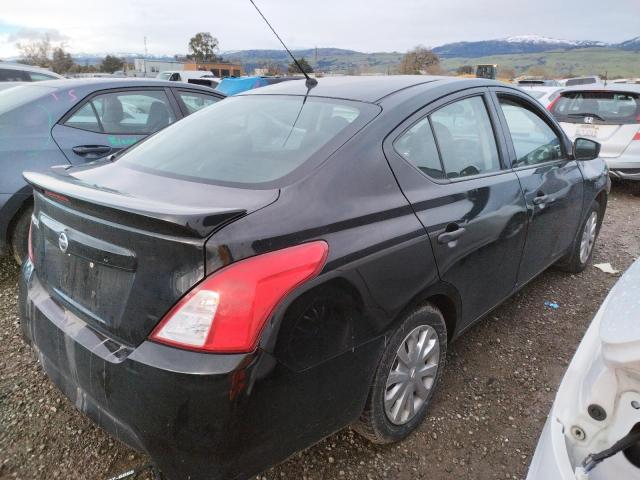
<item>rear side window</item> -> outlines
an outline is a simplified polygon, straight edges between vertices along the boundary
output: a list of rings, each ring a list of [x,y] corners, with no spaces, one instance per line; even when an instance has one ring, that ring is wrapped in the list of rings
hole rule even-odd
[[[373,110],[373,106],[352,102],[296,96],[285,96],[252,95],[228,98],[185,118],[158,135],[151,137],[130,150],[120,160],[127,165],[166,175],[211,182],[250,184],[273,182],[285,176],[306,162],[329,142],[356,123],[360,124],[361,109]]]
[[[433,130],[445,170],[447,178],[463,177],[496,171],[501,169],[497,147],[491,121],[482,98],[478,96],[458,101],[439,109],[430,116]]]
[[[518,102],[505,98],[500,97],[500,105],[506,120],[516,154],[516,159],[514,167],[518,167],[543,163],[563,158],[560,139],[550,126],[535,112]]]
[[[399,154],[424,173],[435,179],[464,177],[497,171],[501,169],[497,146],[490,119],[482,97],[478,96],[465,99],[446,105],[417,123],[395,141],[394,147]]]
[[[125,92],[115,92],[98,95],[93,97],[83,105],[65,122],[67,126],[100,133],[119,134],[132,134],[137,135],[153,133],[176,121],[175,117],[167,97],[164,91],[129,91]]]
[[[180,99],[186,108],[189,114],[193,113],[205,107],[213,104],[219,101],[220,99],[212,95],[207,95],[200,93],[184,91],[178,91],[177,93]]]
[[[26,74],[26,73],[20,70],[12,69],[4,69],[0,68],[0,81],[29,81],[29,79]]]
[[[413,165],[427,175],[435,179],[440,179],[445,178],[445,174],[441,164],[440,159],[428,116],[417,123],[396,140],[394,147],[396,151]]]
[[[558,121],[569,123],[620,124],[631,124],[640,123],[640,102],[638,93],[631,93],[608,91],[577,91],[563,93],[552,106],[552,113]]]

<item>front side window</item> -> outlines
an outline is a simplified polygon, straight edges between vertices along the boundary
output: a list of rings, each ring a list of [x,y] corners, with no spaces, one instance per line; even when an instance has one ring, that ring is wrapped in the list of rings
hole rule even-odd
[[[221,100],[217,97],[194,92],[178,91],[178,95],[181,100],[186,108],[189,114],[193,113],[205,107],[213,104]]]
[[[91,98],[66,121],[65,125],[99,133],[140,135],[153,133],[175,122],[175,117],[166,94],[162,91],[128,91],[126,92],[115,92],[98,95]]]
[[[362,109],[372,110],[374,106],[352,102],[327,100],[310,97],[256,95],[229,98],[193,114],[176,123],[158,135],[151,137],[125,154],[120,161],[131,167],[144,169],[154,173],[209,182],[218,182],[248,184],[272,182],[285,176],[306,162],[325,145],[353,124],[360,124]]]
[[[447,178],[457,178],[498,171],[501,169],[497,146],[490,118],[482,98],[478,96],[460,100],[445,106],[430,115],[431,123]]]
[[[516,160],[513,166],[518,167],[543,163],[563,158],[560,139],[550,126],[536,113],[518,102],[505,98],[500,98],[500,105],[506,120],[516,154]]]

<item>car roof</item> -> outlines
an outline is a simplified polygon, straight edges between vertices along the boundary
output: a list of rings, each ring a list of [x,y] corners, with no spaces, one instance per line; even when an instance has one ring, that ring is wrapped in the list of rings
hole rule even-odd
[[[605,85],[601,83],[593,84],[580,85],[565,87],[562,93],[568,93],[578,91],[600,91],[623,92],[640,93],[640,84],[621,84],[609,83]]]
[[[114,88],[143,87],[161,87],[188,88],[210,92],[214,89],[210,87],[183,82],[178,82],[152,78],[135,78],[112,77],[107,78],[101,77],[96,78],[82,78],[41,81],[36,83],[40,85],[59,89],[76,88],[85,88],[88,90],[94,90]]]
[[[309,96],[336,98],[374,103],[397,92],[414,86],[429,84],[434,86],[449,82],[464,81],[473,86],[479,86],[498,85],[498,82],[481,79],[461,79],[457,77],[447,77],[420,75],[386,75],[384,76],[342,76],[317,78],[318,84],[309,91],[304,81],[291,81],[283,82],[240,93],[238,96],[253,95],[304,95],[309,94]]]
[[[3,62],[0,61],[0,68],[4,69],[25,71],[43,73],[57,77],[62,78],[62,76],[50,70],[43,68],[24,64]]]

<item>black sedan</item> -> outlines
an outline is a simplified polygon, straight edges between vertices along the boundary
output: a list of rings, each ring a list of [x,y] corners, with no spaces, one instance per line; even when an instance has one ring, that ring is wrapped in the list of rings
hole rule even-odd
[[[220,100],[225,96],[209,88],[196,85],[145,79],[112,79],[58,80],[14,87],[0,92],[0,210],[0,253],[11,251],[19,263],[26,256],[27,236],[33,205],[31,190],[22,177],[24,170],[45,170],[54,164],[81,165],[114,154],[197,110]]]
[[[230,98],[193,115],[137,145],[114,162],[24,175],[37,193],[31,227],[30,260],[24,263],[21,285],[22,329],[51,379],[80,410],[120,440],[148,454],[169,479],[245,479],[349,424],[377,444],[400,441],[421,424],[442,373],[449,342],[552,264],[579,273],[589,261],[607,203],[609,180],[597,143],[579,138],[573,145],[545,109],[518,89],[489,80],[407,76],[323,79],[309,91],[303,82],[286,82]]]

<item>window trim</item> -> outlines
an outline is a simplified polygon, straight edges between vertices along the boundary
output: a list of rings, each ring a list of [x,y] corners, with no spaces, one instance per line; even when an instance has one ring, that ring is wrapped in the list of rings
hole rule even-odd
[[[396,128],[397,133],[393,137],[390,143],[391,150],[414,170],[433,183],[444,185],[482,178],[505,174],[511,171],[511,164],[507,164],[504,150],[506,146],[503,132],[500,128],[500,120],[489,91],[487,87],[478,87],[458,92],[451,93],[435,100],[407,118]],[[497,151],[500,168],[497,170],[461,177],[447,178],[439,146],[430,116],[437,111],[451,104],[473,97],[480,97],[483,102],[488,115]],[[414,165],[401,154],[397,150],[395,146],[396,141],[409,130],[427,117],[434,138],[442,169],[445,174],[445,178],[439,179],[433,178]],[[403,126],[409,122],[407,126]]]
[[[102,131],[98,132],[65,124],[71,117],[87,103],[92,102],[93,98],[102,95],[115,93],[119,93],[159,91],[164,93],[167,98],[167,102],[175,118],[174,123],[184,117],[180,109],[173,103],[174,99],[170,89],[163,87],[143,87],[133,86],[131,87],[98,90],[93,92],[86,96],[75,105],[61,117],[57,124],[69,128],[99,135],[118,135],[141,136],[149,136],[156,132],[117,133],[105,131],[99,116],[92,103],[92,108],[98,120],[98,123]]]
[[[492,87],[491,89],[494,106],[501,124],[503,133],[509,154],[509,167],[511,171],[519,171],[565,163],[573,160],[569,152],[568,145],[568,140],[562,129],[551,115],[546,113],[546,109],[536,101],[535,103],[531,101],[519,92],[505,88],[500,88]],[[515,149],[506,118],[501,108],[500,99],[501,95],[521,105],[526,109],[531,111],[539,117],[547,124],[560,140],[560,144],[562,153],[562,158],[539,163],[532,165],[515,166],[517,161]]]

